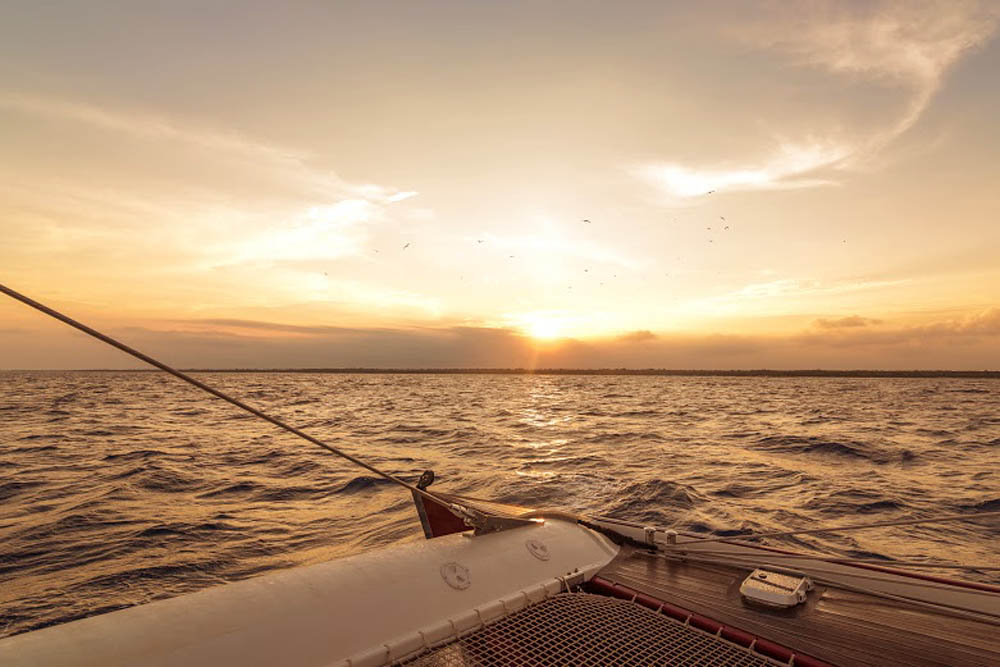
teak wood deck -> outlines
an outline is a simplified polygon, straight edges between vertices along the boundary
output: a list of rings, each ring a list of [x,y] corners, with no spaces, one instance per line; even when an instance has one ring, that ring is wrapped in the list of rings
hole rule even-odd
[[[679,562],[635,548],[624,547],[618,557],[597,575],[603,579],[626,587],[769,640],[835,665],[879,665],[922,666],[927,665],[1000,666],[1000,627],[986,622],[940,614],[906,603],[818,585],[809,595],[807,602],[790,610],[771,610],[748,605],[739,594],[740,583],[753,571],[733,567]]]

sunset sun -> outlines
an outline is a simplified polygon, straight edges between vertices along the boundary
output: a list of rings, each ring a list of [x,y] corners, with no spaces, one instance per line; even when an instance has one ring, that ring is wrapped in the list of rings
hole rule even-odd
[[[562,333],[563,327],[563,323],[553,316],[545,314],[532,314],[523,317],[522,329],[532,338],[538,340],[553,340],[559,337]]]

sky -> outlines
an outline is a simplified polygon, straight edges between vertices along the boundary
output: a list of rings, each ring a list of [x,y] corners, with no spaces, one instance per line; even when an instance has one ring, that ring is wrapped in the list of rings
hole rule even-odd
[[[628,2],[573,1],[132,3],[4,3],[0,13],[0,282],[184,368],[439,367],[1000,369],[1000,38],[1000,3],[990,1]],[[0,303],[0,369],[131,368],[139,363],[5,297]]]

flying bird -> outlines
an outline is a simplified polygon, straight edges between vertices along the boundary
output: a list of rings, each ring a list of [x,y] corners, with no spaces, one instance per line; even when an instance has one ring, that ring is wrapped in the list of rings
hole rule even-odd
[[[403,246],[403,250],[404,250],[410,246],[410,243],[408,242]]]
[[[708,191],[706,194],[712,194],[716,192],[717,191],[713,189],[713,190]]]
[[[586,223],[590,224],[591,222],[591,220],[587,219],[583,219],[583,222]]]
[[[727,219],[723,216],[719,216],[722,221],[724,221]]]

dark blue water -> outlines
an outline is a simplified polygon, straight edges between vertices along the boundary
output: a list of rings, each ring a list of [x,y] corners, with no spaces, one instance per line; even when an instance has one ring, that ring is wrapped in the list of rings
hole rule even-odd
[[[1000,381],[944,379],[728,378],[223,373],[201,375],[202,379],[406,478],[433,467],[444,490],[524,505],[601,513],[703,533],[814,527],[823,524],[1000,509]],[[168,376],[155,373],[0,372],[0,637],[282,568],[316,562],[393,543],[423,538],[408,494],[313,446],[281,432]],[[773,543],[863,557],[934,558],[999,566],[1000,520],[975,523],[889,528],[839,535],[788,538]],[[998,583],[997,573],[979,572],[968,577]]]

